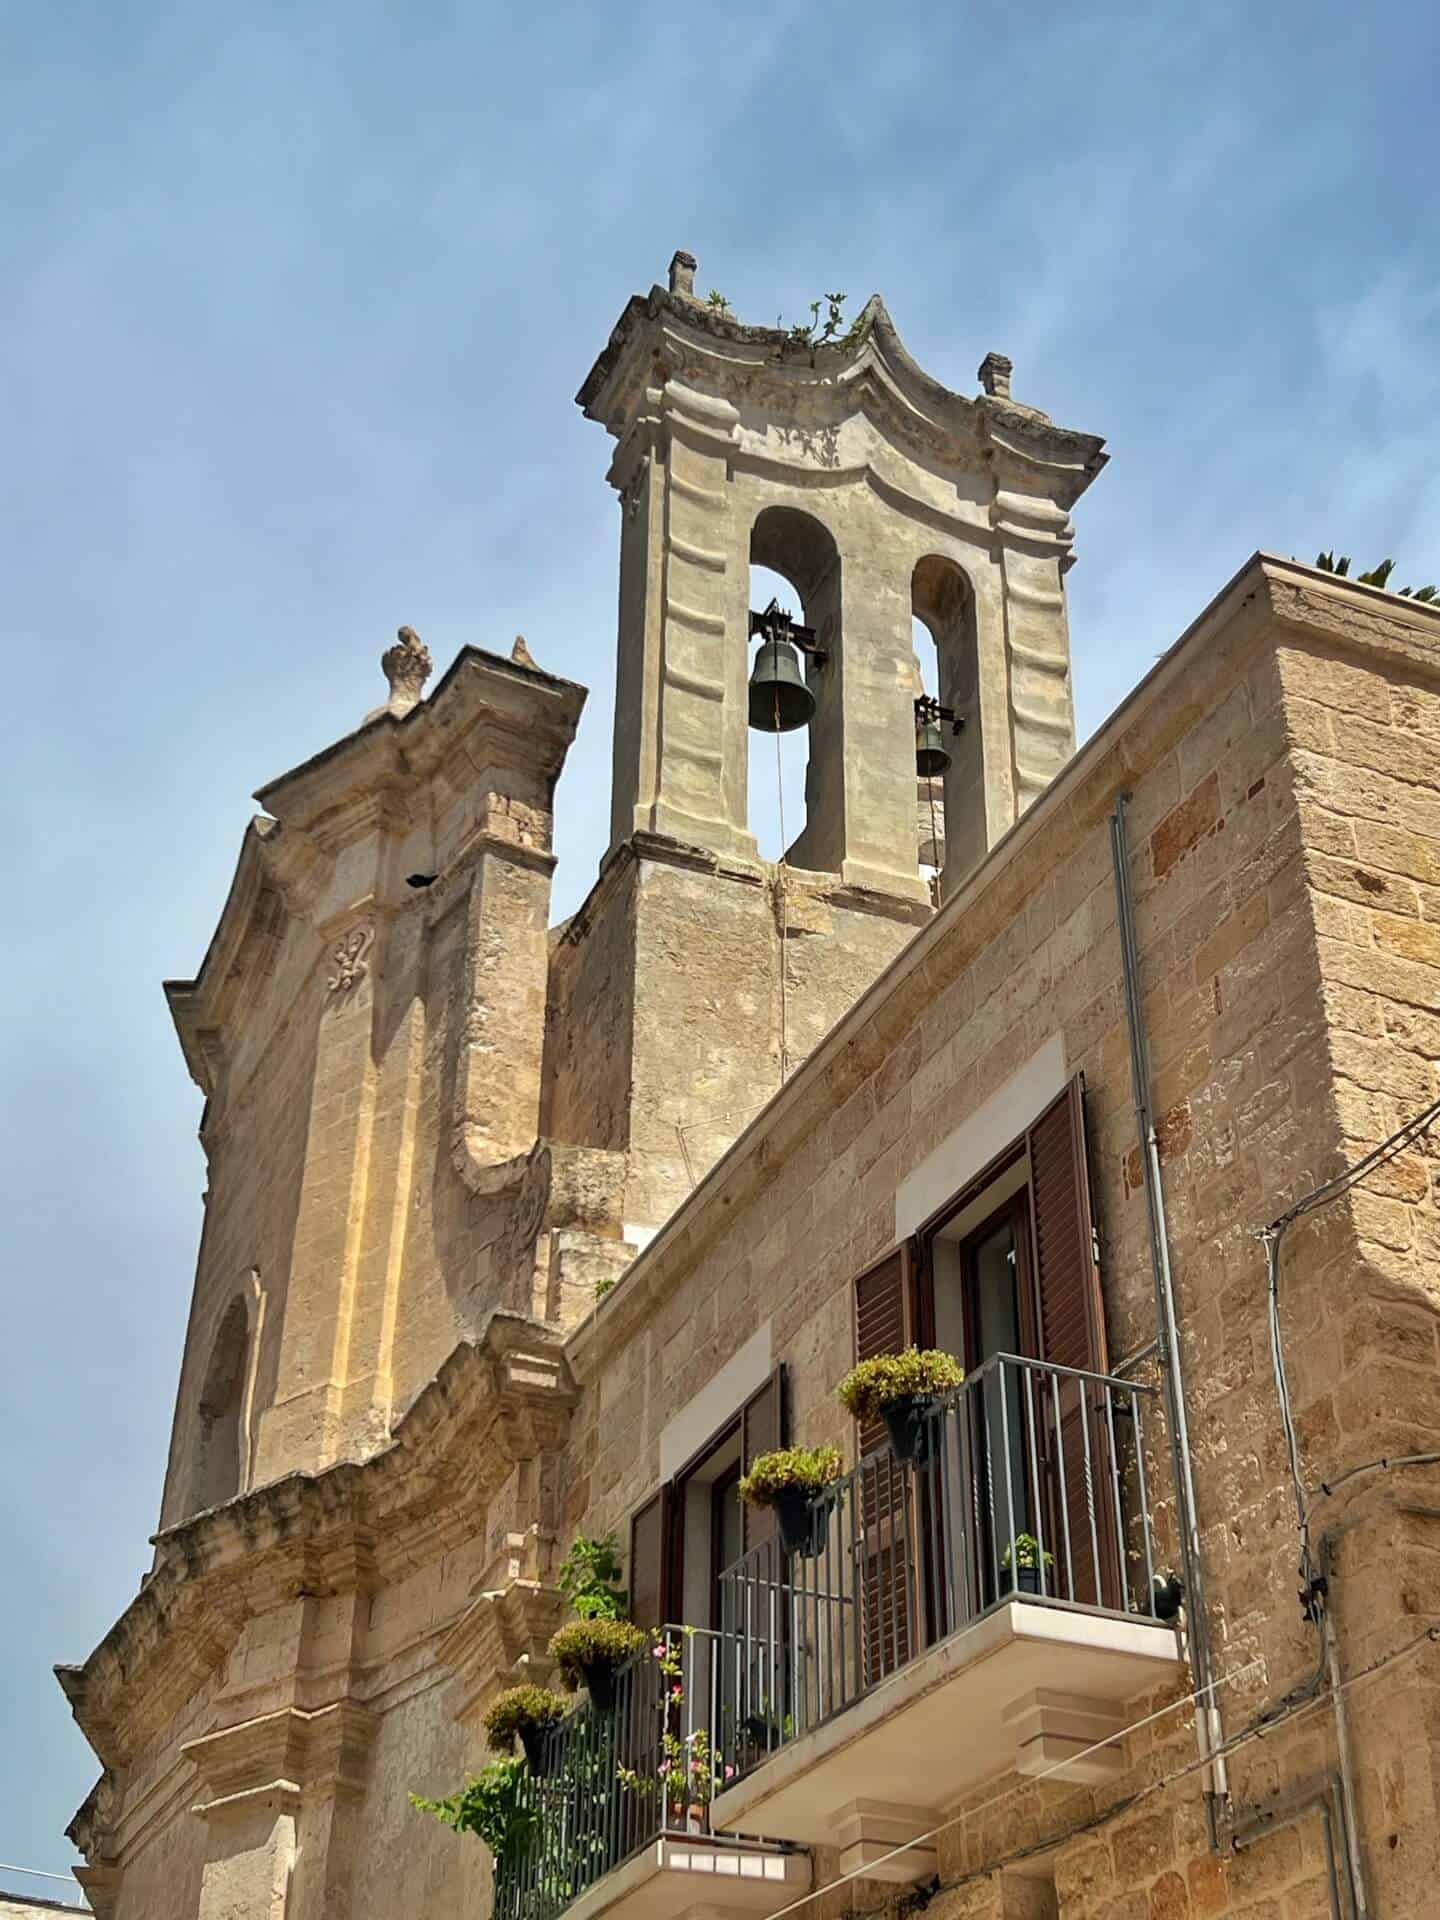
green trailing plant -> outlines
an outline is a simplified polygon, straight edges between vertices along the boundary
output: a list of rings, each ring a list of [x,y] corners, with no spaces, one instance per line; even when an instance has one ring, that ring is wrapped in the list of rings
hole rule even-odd
[[[792,1491],[815,1496],[841,1476],[843,1463],[840,1451],[831,1445],[812,1449],[795,1447],[765,1453],[755,1459],[739,1485],[740,1496],[750,1504],[761,1507],[773,1506],[778,1498]]]
[[[1000,1558],[1001,1569],[1008,1570],[1013,1566],[1034,1569],[1042,1565],[1048,1570],[1054,1566],[1054,1555],[1047,1550],[1042,1549],[1037,1539],[1029,1533],[1016,1534],[1013,1545],[1007,1544]]]
[[[541,1834],[541,1816],[527,1795],[527,1772],[521,1759],[496,1759],[453,1795],[439,1800],[411,1794],[411,1803],[455,1831],[477,1835],[491,1851],[498,1871],[514,1870],[526,1856]]]
[[[516,1734],[524,1728],[532,1727],[542,1731],[558,1723],[569,1712],[569,1703],[562,1695],[550,1689],[528,1684],[509,1689],[499,1695],[484,1718],[484,1729],[489,1745],[500,1753],[512,1753]]]
[[[561,1627],[549,1641],[549,1655],[558,1665],[563,1683],[573,1691],[583,1682],[587,1667],[617,1669],[640,1652],[646,1643],[646,1637],[637,1626],[621,1619],[601,1617],[577,1620]]]
[[[618,1541],[613,1533],[599,1540],[577,1535],[559,1569],[557,1584],[578,1620],[618,1620],[624,1617],[628,1597],[620,1584],[622,1568]]]
[[[831,346],[844,350],[859,344],[869,329],[868,313],[862,313],[846,327],[844,309],[848,294],[834,291],[810,303],[811,321],[786,326],[782,317],[777,316],[776,329],[784,335],[780,350],[781,359],[794,352],[808,352],[813,366],[820,350]]]
[[[863,1422],[880,1415],[887,1406],[909,1399],[946,1393],[961,1385],[965,1374],[953,1355],[937,1350],[921,1350],[913,1347],[896,1354],[880,1354],[861,1362],[840,1382],[836,1395],[846,1410]]]
[[[1356,583],[1397,592],[1399,597],[1408,597],[1419,603],[1440,604],[1440,589],[1432,583],[1418,589],[1407,587],[1391,590],[1388,584],[1396,563],[1393,558],[1387,558],[1370,570],[1354,576]],[[1315,563],[1317,569],[1331,573],[1340,578],[1350,577],[1351,557],[1342,555],[1337,559],[1332,549],[1318,554]]]

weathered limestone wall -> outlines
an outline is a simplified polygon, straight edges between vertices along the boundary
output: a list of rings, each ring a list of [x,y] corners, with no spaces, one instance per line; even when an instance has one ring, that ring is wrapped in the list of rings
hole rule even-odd
[[[624,852],[610,860],[581,908],[554,934],[550,967],[550,999],[547,1011],[545,1092],[542,1107],[542,1134],[555,1142],[620,1150],[628,1145],[635,988],[634,967],[637,863]]]
[[[651,1229],[665,1220],[781,1085],[783,1052],[791,1073],[929,916],[918,904],[879,898],[867,904],[835,879],[757,863],[721,863],[701,852],[648,843],[612,857],[593,892],[555,942],[549,1017],[545,1134],[556,1142],[626,1151],[623,1222]]]
[[[365,1912],[485,1912],[486,1855],[411,1806],[409,1794],[446,1794],[484,1758],[477,1720],[490,1693],[541,1654],[559,1615],[555,1592],[559,1438],[574,1394],[547,1329],[501,1315],[477,1347],[462,1347],[415,1404],[402,1439],[366,1463],[267,1488],[161,1535],[152,1578],[84,1669],[65,1669],[62,1681],[108,1772],[71,1829],[91,1862],[84,1873],[100,1920],[324,1920]]]
[[[201,1129],[209,1167],[205,1213],[162,1507],[162,1525],[205,1503],[201,1398],[223,1320],[235,1298],[243,1300],[249,1337],[254,1342],[253,1383],[245,1397],[243,1449],[253,1458],[258,1410],[273,1399],[309,1128],[321,1002],[311,989],[316,969],[323,964],[320,942],[311,929],[290,921],[276,939],[278,950],[228,1069],[225,1098],[212,1098]]]
[[[1314,1672],[1316,1643],[1296,1604],[1294,1509],[1269,1359],[1262,1226],[1434,1095],[1440,948],[1425,931],[1440,855],[1433,791],[1440,758],[1436,617],[1378,594],[1340,594],[1304,569],[1254,566],[1241,577],[938,921],[921,935],[569,1345],[585,1391],[573,1425],[565,1531],[619,1531],[659,1480],[658,1435],[764,1322],[790,1375],[793,1439],[854,1444],[832,1390],[853,1356],[851,1281],[897,1239],[896,1190],[1026,1060],[1059,1035],[1068,1071],[1087,1075],[1090,1153],[1112,1362],[1149,1341],[1154,1323],[1107,828],[1115,793],[1128,788],[1132,869],[1216,1661],[1227,1732]],[[1185,1708],[1131,1739],[1126,1777],[1104,1790],[992,1780],[944,1838],[940,1871],[947,1882],[1074,1825],[1130,1792],[1144,1796],[1119,1817],[1058,1847],[1044,1887],[1000,1873],[931,1903],[937,1916],[1047,1911],[1068,1920],[1231,1914],[1274,1920],[1327,1911],[1321,1826],[1315,1813],[1223,1861],[1207,1850],[1198,1779],[1143,1792],[1196,1754]],[[1283,1307],[1305,1474],[1312,1487],[1384,1452],[1437,1446],[1436,1295],[1425,1265],[1439,1228],[1425,1153],[1413,1152],[1350,1203],[1293,1228],[1284,1243]],[[1433,1648],[1355,1689],[1352,1709],[1366,1871],[1377,1911],[1419,1916],[1437,1872],[1433,1721],[1440,1666]],[[1372,1475],[1315,1522],[1337,1534],[1333,1604],[1347,1673],[1436,1624],[1434,1500]],[[1240,1813],[1323,1787],[1336,1763],[1332,1717],[1321,1709],[1235,1752],[1230,1781]],[[1169,1506],[1161,1515],[1161,1556],[1175,1554]]]

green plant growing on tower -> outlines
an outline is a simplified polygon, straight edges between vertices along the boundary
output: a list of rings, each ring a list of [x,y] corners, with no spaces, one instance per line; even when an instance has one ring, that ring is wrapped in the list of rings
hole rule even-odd
[[[1391,590],[1388,584],[1396,563],[1393,558],[1387,558],[1366,572],[1353,576],[1354,582],[1397,593],[1399,597],[1406,597],[1423,604],[1440,604],[1440,588],[1431,583],[1418,589],[1407,587]],[[1318,554],[1315,563],[1317,569],[1331,573],[1340,578],[1350,577],[1351,560],[1349,556],[1336,557],[1332,549]]]

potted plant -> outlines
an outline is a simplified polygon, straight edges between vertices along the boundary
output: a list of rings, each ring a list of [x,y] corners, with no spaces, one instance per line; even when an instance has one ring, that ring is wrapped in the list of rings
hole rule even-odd
[[[1047,1575],[1054,1564],[1054,1555],[1042,1548],[1034,1536],[1027,1532],[1016,1535],[1012,1546],[1007,1544],[1001,1556],[1002,1591],[1016,1591],[1037,1594],[1041,1591],[1040,1572],[1042,1565]]]
[[[560,1628],[551,1638],[548,1651],[559,1667],[562,1681],[573,1692],[583,1682],[596,1709],[607,1711],[615,1705],[617,1671],[646,1646],[646,1635],[631,1622],[609,1618],[579,1619]]]
[[[924,1456],[929,1416],[940,1396],[962,1384],[964,1373],[954,1356],[939,1350],[920,1350],[912,1347],[900,1353],[876,1355],[857,1364],[840,1384],[837,1393],[842,1405],[862,1423],[878,1416],[884,1419],[895,1456],[902,1461],[918,1461]]]
[[[512,1753],[517,1733],[532,1773],[543,1778],[547,1770],[545,1736],[567,1715],[568,1703],[560,1693],[534,1685],[523,1685],[501,1692],[485,1717],[484,1728],[489,1745],[500,1753]]]
[[[831,1445],[813,1449],[796,1447],[769,1452],[756,1457],[739,1486],[740,1495],[748,1504],[774,1510],[783,1542],[789,1552],[809,1559],[823,1550],[826,1536],[826,1511],[817,1498],[842,1474],[843,1464],[839,1450]]]
[[[777,1718],[762,1698],[759,1709],[746,1715],[741,1722],[742,1732],[753,1745],[772,1751],[793,1737],[793,1720],[790,1714]]]

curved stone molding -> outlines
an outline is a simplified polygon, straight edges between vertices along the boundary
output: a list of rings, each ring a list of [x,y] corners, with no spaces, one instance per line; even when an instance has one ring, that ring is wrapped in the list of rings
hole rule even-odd
[[[496,1313],[477,1342],[461,1344],[397,1424],[390,1445],[361,1464],[342,1463],[315,1474],[295,1473],[155,1535],[156,1562],[140,1591],[83,1666],[57,1668],[57,1677],[88,1740],[107,1767],[122,1767],[159,1734],[235,1644],[247,1619],[290,1601],[298,1590],[341,1593],[396,1576],[422,1557],[466,1540],[483,1524],[489,1504],[517,1465],[556,1451],[563,1443],[577,1395],[557,1330],[514,1314]],[[103,1815],[88,1801],[74,1828],[93,1847],[103,1846]]]

